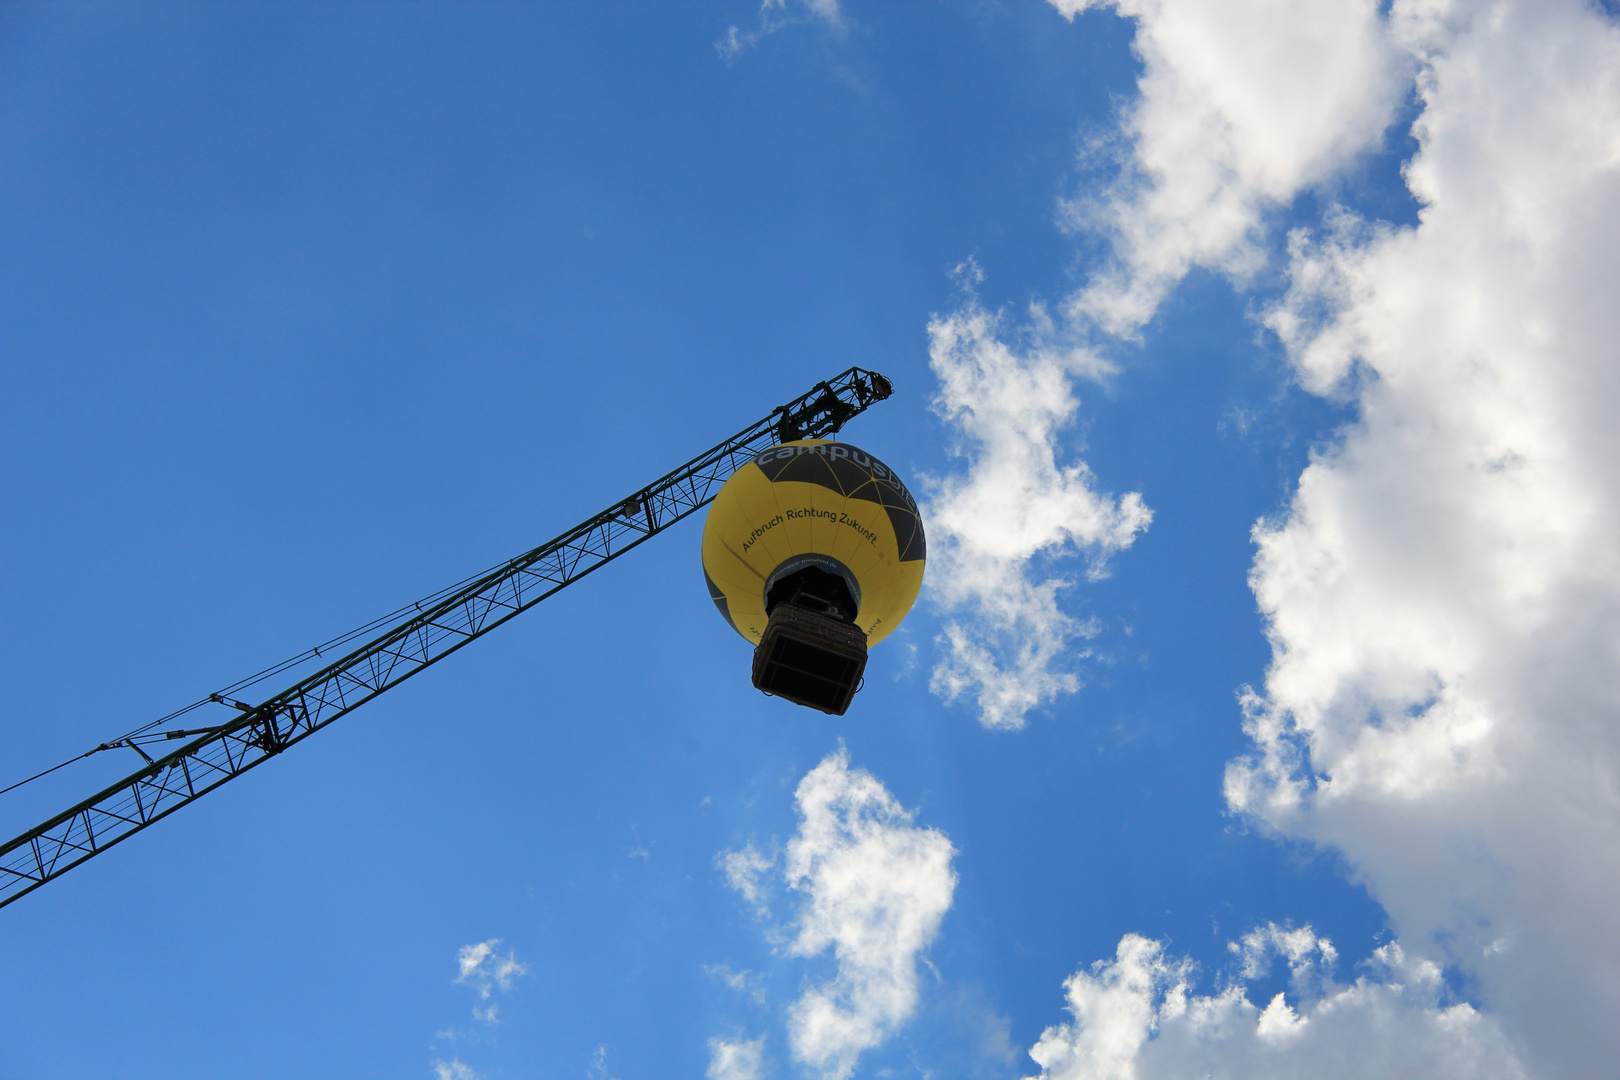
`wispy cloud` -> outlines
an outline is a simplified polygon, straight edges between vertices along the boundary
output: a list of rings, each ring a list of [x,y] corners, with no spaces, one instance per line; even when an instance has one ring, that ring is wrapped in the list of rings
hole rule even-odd
[[[1021,728],[1028,711],[1078,687],[1073,646],[1095,630],[1062,610],[1058,594],[1072,583],[1051,562],[1065,556],[1084,556],[1091,579],[1105,575],[1109,556],[1129,546],[1153,516],[1136,492],[1117,498],[1100,493],[1088,465],[1064,452],[1065,437],[1079,406],[1073,385],[1076,378],[1100,379],[1112,370],[1094,353],[1064,338],[1041,308],[1031,309],[1027,326],[1011,329],[1002,313],[985,310],[971,289],[982,277],[971,262],[957,270],[965,289],[956,310],[929,323],[931,365],[940,383],[934,407],[959,441],[955,450],[967,461],[967,470],[932,482],[926,509],[933,566],[929,580],[932,596],[949,615],[940,643],[943,655],[934,669],[931,687],[948,701],[970,696],[987,728]]]
[[[492,939],[464,947],[458,953],[459,974],[453,982],[471,987],[478,995],[480,1003],[474,1006],[473,1013],[475,1018],[489,1024],[497,1023],[498,1003],[491,1001],[494,990],[509,991],[518,979],[527,973],[527,966],[515,960],[515,954],[509,949],[503,957],[496,949],[501,939]]]
[[[1364,1080],[1368,1077],[1424,1077],[1433,1080],[1521,1080],[1527,1075],[1510,1041],[1493,1020],[1464,1003],[1448,1004],[1439,967],[1410,957],[1395,942],[1378,949],[1353,984],[1336,984],[1319,965],[1331,966],[1336,950],[1308,928],[1281,931],[1273,924],[1231,946],[1242,960],[1233,980],[1218,994],[1203,997],[1192,992],[1195,969],[1190,959],[1167,956],[1163,944],[1134,934],[1122,937],[1114,957],[1077,972],[1064,983],[1071,1022],[1047,1028],[1029,1054],[1041,1067],[1040,1080],[1179,1080],[1186,1077],[1243,1077],[1249,1080]],[[1262,1010],[1248,999],[1246,985],[1273,952],[1281,952],[1296,976],[1294,1001],[1279,991]]]
[[[850,768],[847,751],[840,747],[803,778],[795,793],[801,824],[783,852],[782,880],[799,898],[797,913],[778,939],[787,955],[810,958],[832,950],[837,965],[832,979],[809,986],[787,1010],[789,1047],[793,1058],[828,1080],[847,1080],[862,1053],[879,1045],[914,1013],[919,995],[917,969],[922,952],[932,943],[955,894],[954,848],[940,831],[916,825],[913,817],[871,773]],[[774,859],[733,883],[752,904],[758,901],[747,893],[760,872],[775,866]]]
[[[454,1058],[448,1062],[436,1059],[432,1064],[434,1075],[434,1080],[481,1080],[480,1074],[476,1073],[471,1067]]]
[[[435,1040],[454,1044],[464,1039],[477,1043],[485,1041],[499,1021],[498,1004],[493,998],[496,992],[509,992],[527,971],[526,965],[518,962],[510,949],[503,955],[497,950],[501,939],[490,939],[457,950],[457,974],[452,983],[472,988],[477,998],[472,1010],[473,1018],[485,1026],[461,1032],[452,1027],[435,1032]],[[448,1061],[436,1056],[430,1064],[436,1080],[480,1080],[480,1074],[454,1054]]]
[[[607,1059],[609,1051],[605,1044],[599,1044],[592,1055],[589,1073],[591,1080],[614,1080],[607,1063]]]
[[[738,971],[725,964],[703,965],[702,970],[705,974],[719,981],[731,989],[747,996],[757,1004],[764,1004],[766,995],[763,977],[757,973],[746,969]]]
[[[728,850],[720,852],[716,857],[715,862],[725,875],[729,886],[740,893],[755,909],[756,914],[763,919],[769,916],[767,897],[768,885],[764,876],[774,866],[775,856],[768,857],[750,842],[739,850]]]
[[[751,1040],[727,1040],[719,1038],[710,1038],[709,1045],[711,1058],[706,1073],[707,1080],[762,1080],[767,1075],[763,1059],[764,1036]]]
[[[1272,957],[1281,957],[1289,966],[1291,980],[1297,987],[1306,987],[1314,980],[1323,980],[1337,961],[1337,951],[1328,939],[1319,937],[1310,927],[1280,927],[1274,922],[1262,927],[1253,928],[1239,942],[1228,942],[1228,948],[1239,960],[1241,978],[1252,980],[1267,973]]]
[[[841,33],[846,30],[848,25],[838,0],[762,0],[757,28],[746,31],[733,24],[715,45],[716,50],[728,63],[738,55],[777,31],[798,23],[816,22],[833,31]]]

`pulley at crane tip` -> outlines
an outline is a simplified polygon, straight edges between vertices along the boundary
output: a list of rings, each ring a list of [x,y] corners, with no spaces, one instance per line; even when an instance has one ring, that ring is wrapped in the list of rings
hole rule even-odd
[[[834,715],[843,715],[860,684],[868,649],[897,628],[919,594],[925,563],[925,531],[914,499],[894,471],[856,446],[825,440],[795,440],[765,449],[730,477],[716,497],[706,518],[701,557],[709,594],[728,623],[755,646],[753,682],[761,690]]]

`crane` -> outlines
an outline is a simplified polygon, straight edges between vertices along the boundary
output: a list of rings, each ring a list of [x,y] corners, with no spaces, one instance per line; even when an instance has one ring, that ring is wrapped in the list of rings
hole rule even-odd
[[[144,760],[135,772],[0,846],[0,907],[5,906],[285,750],[707,505],[732,473],[768,447],[797,440],[823,438],[839,431],[846,421],[892,394],[891,382],[878,373],[852,366],[715,446],[546,543],[235,684],[79,757],[117,748],[130,748]],[[371,639],[256,705],[233,695],[367,636]],[[219,724],[157,730],[208,703],[228,707],[234,714]],[[164,753],[163,745],[182,740],[180,747]]]

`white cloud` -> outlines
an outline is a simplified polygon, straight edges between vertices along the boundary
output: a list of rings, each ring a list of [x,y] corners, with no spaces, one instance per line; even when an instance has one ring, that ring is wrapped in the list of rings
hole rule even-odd
[[[733,24],[715,45],[716,50],[728,63],[739,54],[779,30],[799,22],[818,22],[832,31],[842,32],[848,28],[839,0],[761,0],[759,28],[746,32]]]
[[[435,1080],[480,1080],[479,1075],[469,1066],[454,1057],[451,1061],[435,1060],[432,1064]]]
[[[1342,849],[1386,907],[1401,935],[1462,966],[1550,1075],[1599,1075],[1620,1059],[1620,932],[1620,705],[1613,674],[1620,666],[1620,424],[1620,308],[1612,292],[1620,274],[1620,31],[1584,4],[1545,3],[1395,4],[1391,34],[1421,62],[1420,153],[1407,165],[1408,184],[1425,205],[1417,229],[1370,228],[1345,214],[1291,243],[1291,291],[1268,315],[1310,388],[1354,397],[1361,420],[1306,470],[1286,517],[1258,527],[1253,587],[1268,618],[1275,656],[1263,692],[1246,701],[1256,756],[1229,769],[1229,802],[1283,831]]]
[[[1620,1059],[1620,906],[1620,692],[1620,469],[1620,348],[1620,28],[1583,0],[1395,0],[1384,19],[1370,2],[1119,0],[1111,6],[1137,19],[1142,95],[1125,116],[1129,163],[1118,185],[1070,219],[1113,236],[1116,260],[1065,309],[1116,334],[1132,334],[1189,267],[1214,267],[1243,282],[1262,257],[1267,216],[1374,146],[1403,93],[1418,92],[1417,152],[1404,174],[1423,211],[1415,229],[1365,222],[1340,209],[1289,238],[1286,295],[1265,311],[1307,389],[1353,403],[1359,418],[1306,469],[1286,514],[1258,526],[1253,582],[1274,652],[1263,690],[1244,699],[1255,754],[1227,770],[1228,802],[1271,828],[1341,850],[1387,911],[1407,948],[1460,966],[1538,1073],[1599,1076]],[[1067,15],[1100,4],[1053,0]]]
[[[592,1056],[589,1074],[595,1080],[614,1080],[606,1063],[606,1059],[608,1055],[608,1048],[603,1044],[598,1044]]]
[[[767,1075],[763,1062],[764,1037],[749,1041],[731,1041],[713,1037],[709,1041],[711,1060],[706,1072],[707,1080],[762,1080]]]
[[[504,956],[497,951],[501,939],[490,939],[458,949],[457,960],[458,973],[453,983],[470,987],[478,996],[471,1013],[475,1019],[487,1025],[499,1024],[498,1005],[492,998],[495,990],[510,991],[518,979],[527,973],[527,967],[516,960],[512,951],[508,950]],[[468,1065],[454,1057],[449,1062],[436,1058],[430,1063],[437,1080],[479,1080],[479,1075]],[[453,1042],[467,1034],[451,1028],[437,1031],[435,1039]]]
[[[784,851],[783,881],[802,897],[795,918],[780,940],[787,954],[808,959],[832,950],[836,964],[832,979],[809,986],[788,1009],[788,1041],[793,1058],[828,1080],[844,1080],[851,1075],[861,1053],[877,1046],[912,1015],[919,1000],[917,966],[922,952],[932,943],[953,900],[956,877],[951,865],[955,850],[941,831],[916,825],[913,816],[867,771],[850,769],[847,751],[840,747],[803,778],[795,791],[801,826]],[[753,904],[759,875],[774,862],[756,867],[757,851],[746,872],[731,882]]]
[[[1182,275],[1199,265],[1243,276],[1263,265],[1265,215],[1378,143],[1407,86],[1408,58],[1387,41],[1374,0],[1262,0],[1225,4],[1163,0],[1052,0],[1071,19],[1086,8],[1110,6],[1139,22],[1135,45],[1145,65],[1138,99],[1122,118],[1130,152],[1117,180],[1100,196],[1066,202],[1062,215],[1068,227],[1101,233],[1112,242],[1115,260],[1063,305],[1071,326],[1134,334]],[[1070,580],[1038,572],[1034,561],[1087,549],[1096,574],[1152,520],[1138,493],[1115,499],[1100,493],[1085,463],[1060,464],[1058,437],[1077,411],[1073,379],[1100,379],[1111,370],[1096,354],[1073,343],[1038,306],[1025,326],[1010,332],[1001,314],[985,311],[970,295],[954,313],[930,321],[931,361],[942,385],[936,406],[972,446],[969,477],[948,482],[929,503],[935,594],[947,609],[967,608],[972,617],[947,623],[931,686],[947,700],[973,697],[986,726],[1020,728],[1028,711],[1080,686],[1069,662],[1095,627],[1064,612],[1058,597]]]
[[[1087,9],[1110,7],[1138,21],[1134,47],[1143,64],[1138,96],[1121,120],[1130,151],[1116,182],[1099,196],[1076,199],[1063,209],[1071,228],[1102,233],[1112,241],[1116,261],[1071,299],[1067,312],[1116,335],[1132,334],[1149,319],[1168,291],[1194,266],[1245,276],[1264,263],[1260,237],[1265,212],[1286,205],[1303,189],[1319,183],[1357,155],[1377,146],[1408,86],[1408,62],[1385,38],[1376,0],[1248,0],[1215,4],[1203,0],[1050,0],[1069,20]]]
[[[769,911],[766,903],[767,885],[763,880],[765,873],[773,867],[775,859],[764,855],[750,842],[742,849],[737,851],[725,850],[716,855],[715,863],[725,873],[729,886],[739,892],[754,908],[759,917],[768,917]]]
[[[767,998],[763,978],[759,974],[747,969],[738,971],[725,964],[703,965],[701,970],[707,975],[718,980],[732,990],[746,995],[757,1004],[763,1004]]]
[[[477,993],[481,1004],[475,1005],[473,1011],[474,1017],[490,1025],[498,1022],[498,1004],[490,1000],[494,990],[509,991],[517,979],[527,973],[527,966],[517,961],[511,949],[503,957],[495,950],[501,939],[491,939],[480,943],[462,947],[458,953],[459,974],[454,982],[473,988]]]
[[[1062,341],[1039,307],[1016,345],[1009,345],[1002,315],[984,309],[970,292],[953,313],[929,322],[931,364],[940,384],[934,407],[963,441],[968,471],[934,483],[926,509],[933,566],[929,581],[933,596],[949,613],[965,609],[971,618],[949,620],[941,638],[944,654],[933,671],[932,688],[948,701],[971,695],[985,727],[1021,728],[1026,712],[1080,685],[1064,661],[1072,658],[1071,643],[1095,631],[1061,610],[1057,594],[1071,582],[1057,574],[1039,579],[1035,560],[1086,552],[1092,578],[1104,574],[1108,556],[1130,545],[1153,516],[1136,492],[1117,499],[1096,492],[1094,478],[1084,461],[1060,462],[1060,438],[1079,407],[1072,388],[1074,377],[1100,378],[1110,370],[1091,352]],[[973,284],[978,270],[969,263],[961,271]]]
[[[1325,978],[1325,972],[1332,968],[1337,958],[1337,952],[1328,939],[1318,937],[1309,926],[1298,928],[1280,928],[1273,922],[1264,927],[1253,929],[1238,942],[1230,942],[1227,948],[1240,959],[1239,973],[1243,979],[1253,979],[1267,973],[1270,959],[1275,955],[1284,958],[1289,966],[1292,981],[1299,985],[1314,977]]]
[[[1365,1080],[1403,1078],[1430,1080],[1517,1080],[1527,1075],[1495,1021],[1464,1003],[1446,1005],[1440,970],[1433,963],[1409,958],[1395,942],[1380,948],[1353,984],[1339,985],[1326,975],[1335,951],[1309,929],[1283,930],[1272,924],[1231,947],[1243,959],[1236,979],[1214,996],[1192,994],[1193,962],[1167,956],[1161,943],[1132,934],[1121,939],[1115,957],[1077,972],[1064,983],[1072,1022],[1048,1028],[1030,1052],[1045,1080],[1178,1080],[1195,1077],[1213,1080]],[[1291,963],[1293,1000],[1278,992],[1262,1010],[1249,1001],[1243,979],[1252,978],[1271,952],[1279,952]]]
[[[913,1013],[917,1000],[917,959],[935,936],[952,901],[957,878],[951,866],[954,849],[941,831],[913,825],[913,817],[870,772],[849,769],[847,752],[841,747],[803,778],[796,792],[801,827],[786,847],[785,880],[804,897],[788,952],[808,958],[832,948],[838,965],[833,980],[808,989],[789,1009],[789,1040],[794,1057],[836,1080],[850,1076],[861,1051],[874,1047]]]

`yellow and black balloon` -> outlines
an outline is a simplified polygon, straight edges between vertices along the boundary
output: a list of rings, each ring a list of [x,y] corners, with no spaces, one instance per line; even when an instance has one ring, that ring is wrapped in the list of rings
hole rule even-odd
[[[843,605],[855,610],[834,614],[851,622],[862,632],[861,665],[864,669],[864,649],[891,634],[915,602],[924,576],[925,533],[915,500],[892,468],[855,446],[827,440],[798,440],[765,449],[731,476],[721,489],[707,515],[702,544],[702,562],[709,593],[720,613],[739,634],[758,647],[781,598],[778,583],[809,572],[829,574],[847,584]]]

